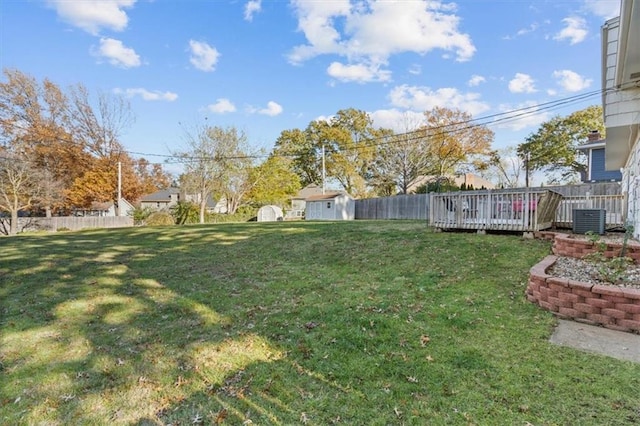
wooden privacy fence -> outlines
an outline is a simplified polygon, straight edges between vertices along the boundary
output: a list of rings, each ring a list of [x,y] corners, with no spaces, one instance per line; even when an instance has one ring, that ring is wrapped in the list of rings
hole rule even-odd
[[[626,197],[622,193],[617,195],[573,196],[565,196],[561,201],[555,216],[555,226],[562,228],[572,228],[573,224],[573,209],[605,209],[605,228],[608,229],[625,226],[625,219]]]
[[[467,191],[444,193],[434,193],[430,194],[429,222],[431,226],[442,229],[461,229],[515,231],[528,232],[551,228],[562,196],[561,194],[549,190],[531,189],[522,190],[501,190]]]
[[[55,231],[63,229],[70,230],[77,230],[91,228],[108,228],[129,227],[133,227],[133,218],[126,216],[90,216],[84,217],[66,216],[64,217],[53,217],[49,218],[41,217],[24,217],[18,218],[18,228],[19,232],[39,230]]]
[[[429,194],[412,194],[410,195],[399,195],[388,197],[355,200],[355,219],[416,219],[427,220],[429,208]]]

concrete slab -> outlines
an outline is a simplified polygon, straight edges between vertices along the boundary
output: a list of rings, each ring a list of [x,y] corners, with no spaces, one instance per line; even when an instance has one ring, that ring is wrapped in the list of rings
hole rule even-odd
[[[630,361],[640,363],[640,335],[612,330],[601,327],[589,325],[569,320],[559,320],[558,325],[555,329],[550,339],[551,343],[612,357],[617,359]]]

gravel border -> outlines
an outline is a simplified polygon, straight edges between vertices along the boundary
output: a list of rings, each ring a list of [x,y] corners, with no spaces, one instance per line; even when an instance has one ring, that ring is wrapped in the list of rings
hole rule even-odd
[[[636,264],[628,266],[620,275],[620,280],[614,283],[603,280],[600,270],[604,267],[604,263],[569,257],[558,256],[556,261],[553,266],[549,269],[548,274],[555,276],[592,284],[617,286],[618,287],[640,289],[640,265]]]

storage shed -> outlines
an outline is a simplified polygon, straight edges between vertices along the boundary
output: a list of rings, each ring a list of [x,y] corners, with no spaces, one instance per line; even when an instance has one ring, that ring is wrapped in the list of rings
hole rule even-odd
[[[344,192],[335,192],[311,196],[306,199],[305,218],[307,220],[355,220],[355,202],[353,198]]]
[[[257,217],[257,222],[263,222],[282,221],[284,216],[281,208],[277,206],[273,205],[267,205],[262,207],[258,210]]]

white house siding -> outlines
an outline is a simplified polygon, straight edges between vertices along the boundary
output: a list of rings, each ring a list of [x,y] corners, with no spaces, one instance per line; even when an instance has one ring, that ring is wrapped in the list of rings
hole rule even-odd
[[[627,193],[628,206],[627,207],[627,224],[634,226],[634,238],[640,239],[640,139],[636,139],[634,148],[629,156],[627,164],[623,172],[622,191]]]
[[[632,145],[629,139],[630,126],[639,123],[640,105],[640,87],[631,86],[617,87],[620,82],[616,78],[617,72],[620,24],[620,18],[615,18],[606,22],[602,29],[603,49],[603,87],[604,91],[603,98],[603,108],[605,124],[607,129],[606,162],[606,170],[618,170],[625,166],[627,158],[631,151]]]
[[[630,22],[626,22],[627,28],[621,31],[620,17],[607,21],[602,29],[603,53],[602,63],[603,71],[603,110],[607,135],[606,136],[605,166],[607,170],[616,170],[623,169],[622,192],[627,194],[627,223],[634,226],[634,238],[640,238],[640,137],[639,133],[640,123],[640,88],[638,84],[633,82],[630,75],[626,75],[617,67],[629,58],[619,57],[620,51],[628,51],[639,47],[627,45],[627,40]],[[631,2],[623,1],[622,11],[631,17]]]

